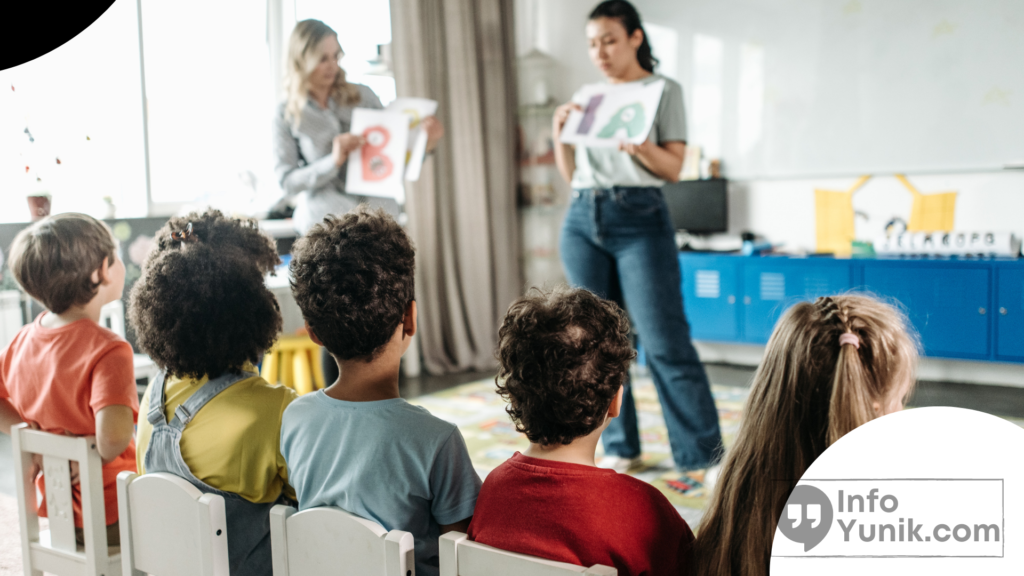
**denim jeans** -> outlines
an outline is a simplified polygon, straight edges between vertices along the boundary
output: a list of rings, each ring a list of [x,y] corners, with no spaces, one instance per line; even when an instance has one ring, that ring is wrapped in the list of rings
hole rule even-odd
[[[576,189],[563,226],[560,245],[562,262],[570,283],[617,302],[626,309],[642,344],[661,403],[675,465],[683,471],[707,467],[721,458],[722,444],[717,411],[704,368],[693,346],[683,307],[680,270],[672,226],[660,187],[615,187],[611,189]],[[629,458],[639,456],[641,448],[636,411],[629,380],[627,378],[621,413],[602,434],[605,454]]]

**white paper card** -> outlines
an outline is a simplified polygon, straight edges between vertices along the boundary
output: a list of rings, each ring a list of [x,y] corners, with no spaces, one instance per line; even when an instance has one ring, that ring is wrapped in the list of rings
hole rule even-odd
[[[422,98],[397,98],[386,107],[388,111],[404,113],[410,118],[405,177],[406,181],[415,181],[419,179],[420,174],[426,151],[428,136],[420,125],[423,119],[436,113],[438,106],[438,101]]]
[[[400,202],[404,200],[403,176],[409,127],[408,117],[404,114],[372,109],[356,108],[353,110],[350,133],[362,135],[367,141],[366,145],[350,153],[347,163],[346,192],[393,198]]]
[[[651,130],[664,87],[664,80],[659,80],[644,86],[617,86],[605,84],[585,85],[580,91],[582,111],[572,111],[561,132],[561,142],[592,147],[617,147],[622,140],[641,145],[646,140]]]

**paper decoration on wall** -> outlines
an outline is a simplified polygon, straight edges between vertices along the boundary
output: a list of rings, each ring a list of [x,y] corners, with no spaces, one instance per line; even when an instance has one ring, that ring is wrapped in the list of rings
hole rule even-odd
[[[395,112],[362,108],[354,108],[349,132],[362,135],[367,141],[363,147],[352,152],[348,158],[346,180],[346,191],[360,194],[393,198],[400,202],[404,201],[403,177],[409,132],[409,121],[407,115]]]
[[[853,194],[870,178],[869,174],[860,178],[848,191],[815,190],[817,253],[832,253],[838,256],[848,256],[852,254],[852,242],[855,238],[854,223],[854,212],[852,202]]]
[[[405,171],[405,181],[415,181],[419,179],[420,174],[426,151],[428,137],[421,125],[422,120],[427,117],[435,115],[438,107],[438,101],[422,98],[397,98],[386,107],[386,111],[403,113],[409,117],[409,132],[407,148]]]
[[[642,86],[619,86],[604,84],[587,85],[580,90],[578,103],[583,107],[583,111],[572,111],[562,130],[561,142],[596,147],[617,147],[622,140],[642,145],[650,132],[665,85],[664,79]]]
[[[913,194],[913,201],[910,218],[907,227],[907,232],[919,232],[953,231],[957,192],[948,192],[928,194],[921,194],[901,173],[895,176]]]

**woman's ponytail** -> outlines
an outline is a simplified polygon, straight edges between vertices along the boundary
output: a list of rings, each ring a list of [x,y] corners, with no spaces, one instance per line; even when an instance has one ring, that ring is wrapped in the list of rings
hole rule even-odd
[[[653,54],[646,32],[642,26],[639,14],[633,5],[625,0],[608,0],[596,6],[589,15],[589,20],[605,17],[618,19],[625,29],[628,37],[632,35],[636,30],[640,30],[643,36],[643,40],[637,51],[637,58],[641,67],[652,74],[659,61]]]

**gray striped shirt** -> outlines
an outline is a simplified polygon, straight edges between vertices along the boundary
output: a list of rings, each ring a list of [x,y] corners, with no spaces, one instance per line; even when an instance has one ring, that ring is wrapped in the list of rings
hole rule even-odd
[[[383,109],[379,99],[369,87],[359,84],[353,84],[359,89],[361,100],[354,106],[341,106],[329,99],[327,108],[323,109],[312,99],[307,101],[297,128],[284,116],[285,103],[280,104],[274,121],[274,140],[275,172],[280,186],[288,196],[297,195],[293,220],[296,230],[303,234],[329,214],[343,214],[362,202],[381,207],[397,218],[399,210],[397,202],[391,198],[370,197],[345,193],[346,164],[336,168],[331,152],[334,137],[349,132],[353,107]]]

